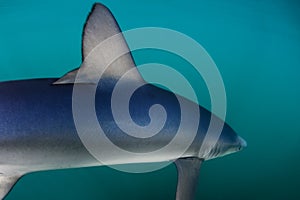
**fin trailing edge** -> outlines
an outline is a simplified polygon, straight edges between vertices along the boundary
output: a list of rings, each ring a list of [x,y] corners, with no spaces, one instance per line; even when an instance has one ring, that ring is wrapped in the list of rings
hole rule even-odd
[[[0,199],[4,199],[8,193],[12,190],[13,187],[16,183],[22,176],[23,175],[10,175],[0,174]]]

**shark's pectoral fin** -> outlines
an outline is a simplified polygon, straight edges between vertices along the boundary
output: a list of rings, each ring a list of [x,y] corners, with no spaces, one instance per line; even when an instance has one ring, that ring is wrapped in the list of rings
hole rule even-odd
[[[202,160],[198,158],[181,158],[175,161],[175,162],[177,169],[178,175],[178,179],[176,196],[176,200],[193,200],[195,195],[197,183],[198,181],[200,167],[203,160]]]
[[[0,174],[0,199],[4,199],[5,196],[10,192],[12,188],[21,177],[23,175],[10,175]]]

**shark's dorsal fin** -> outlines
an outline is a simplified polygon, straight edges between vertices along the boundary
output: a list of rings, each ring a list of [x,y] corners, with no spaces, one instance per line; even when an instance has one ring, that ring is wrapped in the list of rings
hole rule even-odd
[[[105,71],[105,76],[120,77],[127,71],[131,69],[136,71],[130,78],[141,81],[143,81],[136,68],[127,44],[115,19],[109,9],[99,3],[95,3],[87,19],[83,30],[82,41],[82,64],[80,68],[80,77],[77,76],[76,83],[97,83],[99,78],[99,70]],[[74,83],[79,69],[75,69],[65,75],[53,84],[63,84]],[[110,67],[105,70],[108,64]],[[123,56],[119,55],[126,52]],[[118,59],[111,59],[116,58]]]
[[[194,158],[180,158],[177,160],[175,162],[177,168],[178,178],[177,189],[176,196],[176,200],[193,200],[195,196],[196,188],[198,180],[201,163],[203,162],[201,159],[192,157]]]

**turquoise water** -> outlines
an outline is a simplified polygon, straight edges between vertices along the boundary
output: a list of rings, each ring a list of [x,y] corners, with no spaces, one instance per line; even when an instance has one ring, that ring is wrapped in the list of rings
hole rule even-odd
[[[205,162],[202,166],[196,199],[300,199],[299,187],[300,183],[300,122],[300,88],[300,5],[295,1],[240,1],[236,0],[222,1],[182,1],[172,0],[160,1],[156,0],[148,1],[108,1],[101,1],[111,9],[123,30],[146,26],[166,27],[187,34],[204,46],[216,63],[225,83],[228,101],[228,108],[226,120],[248,143],[248,147],[244,151],[222,158]],[[71,1],[65,0],[44,2],[35,0],[0,0],[0,80],[6,80],[45,77],[59,77],[68,71],[80,65],[81,57],[80,49],[82,25],[94,1]],[[174,199],[176,183],[176,168],[172,165],[159,171],[146,174],[129,174],[116,171],[107,167],[50,171],[29,174],[19,181],[7,199],[112,199]],[[134,53],[137,63],[160,61],[179,67],[170,55],[162,54],[161,58],[156,51]],[[206,107],[210,106],[207,93],[202,85],[197,83],[194,78],[190,76],[193,86],[197,89],[201,104]],[[184,73],[192,75],[192,71]]]

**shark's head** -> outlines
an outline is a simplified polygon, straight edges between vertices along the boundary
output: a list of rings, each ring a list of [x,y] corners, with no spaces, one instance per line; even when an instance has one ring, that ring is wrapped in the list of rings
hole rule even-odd
[[[215,145],[211,150],[207,156],[206,159],[211,159],[224,156],[226,155],[240,151],[247,146],[247,142],[241,137],[237,135],[237,134],[229,125],[225,123],[221,134],[218,141]]]

